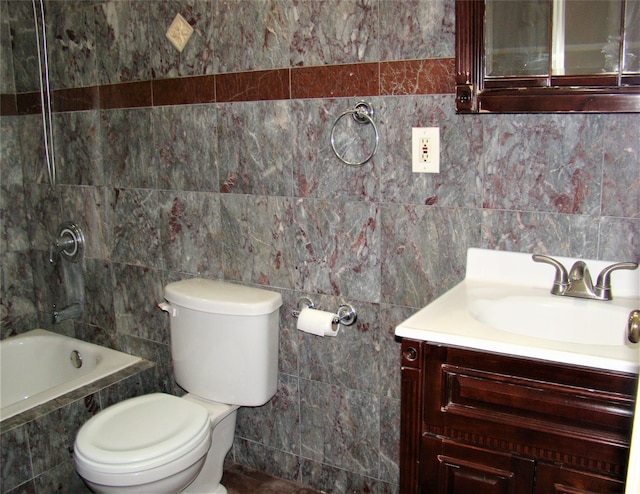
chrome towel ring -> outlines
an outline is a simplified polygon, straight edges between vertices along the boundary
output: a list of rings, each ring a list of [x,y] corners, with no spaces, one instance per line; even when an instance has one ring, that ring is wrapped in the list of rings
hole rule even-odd
[[[331,129],[330,138],[332,149],[337,158],[347,165],[352,166],[362,166],[371,160],[377,151],[379,140],[379,133],[373,118],[375,112],[371,104],[365,101],[358,101],[352,108],[342,113],[335,121]],[[369,155],[361,162],[350,162],[340,155],[335,146],[335,132],[338,122],[347,115],[352,115],[355,122],[362,125],[371,124],[375,134],[375,140],[373,149]]]

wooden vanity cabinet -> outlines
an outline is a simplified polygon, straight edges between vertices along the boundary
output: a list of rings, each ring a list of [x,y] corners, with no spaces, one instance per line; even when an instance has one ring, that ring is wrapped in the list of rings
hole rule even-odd
[[[402,361],[400,487],[401,494],[435,493],[442,494],[604,493],[623,492],[628,457],[637,381],[635,375],[495,354],[404,339],[402,343]]]

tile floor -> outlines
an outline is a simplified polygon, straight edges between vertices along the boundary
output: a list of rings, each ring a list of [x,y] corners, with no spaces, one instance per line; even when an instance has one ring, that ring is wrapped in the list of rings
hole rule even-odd
[[[222,484],[227,488],[229,494],[323,494],[320,492],[295,483],[283,480],[238,464],[226,464],[222,480]]]

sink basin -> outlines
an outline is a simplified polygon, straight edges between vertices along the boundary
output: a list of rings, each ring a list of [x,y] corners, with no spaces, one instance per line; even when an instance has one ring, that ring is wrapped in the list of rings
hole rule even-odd
[[[591,301],[547,296],[508,296],[498,299],[478,299],[470,301],[468,309],[472,317],[484,324],[500,330],[521,335],[549,340],[591,345],[624,345],[629,311],[626,307],[611,305],[606,302]]]
[[[640,271],[619,270],[612,274],[613,300],[600,301],[551,295],[550,291],[554,276],[554,267],[533,262],[530,254],[471,248],[467,255],[467,267],[465,279],[396,327],[395,334],[400,337],[517,356],[622,372],[638,373],[640,343],[631,343],[627,338],[627,325],[630,311],[640,308]],[[592,273],[598,273],[613,262],[594,260],[585,260]],[[571,266],[577,259],[557,257],[566,266]]]

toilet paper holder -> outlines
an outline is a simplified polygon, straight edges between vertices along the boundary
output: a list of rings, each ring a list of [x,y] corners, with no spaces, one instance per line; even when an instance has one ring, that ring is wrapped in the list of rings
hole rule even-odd
[[[341,324],[345,326],[350,326],[356,321],[357,317],[356,311],[350,304],[341,304],[333,320],[333,324]],[[312,300],[307,297],[303,297],[298,300],[297,309],[292,311],[291,314],[294,318],[298,318],[302,310],[306,308],[312,309],[316,309],[316,307]]]

